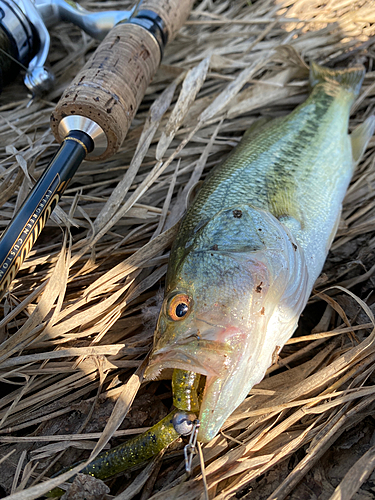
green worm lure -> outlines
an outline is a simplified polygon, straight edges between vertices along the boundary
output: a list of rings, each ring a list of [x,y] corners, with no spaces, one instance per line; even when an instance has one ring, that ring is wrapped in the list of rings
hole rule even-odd
[[[147,431],[130,439],[124,443],[112,449],[99,454],[89,465],[82,469],[81,473],[90,475],[99,479],[104,480],[123,472],[145,462],[150,459],[181,436],[187,436],[191,434],[197,422],[196,414],[190,412],[199,410],[197,390],[200,375],[177,369],[173,372],[172,385],[175,409]],[[65,491],[60,488],[55,488],[45,496],[52,497],[60,497]],[[77,463],[60,471],[59,475],[73,468]]]

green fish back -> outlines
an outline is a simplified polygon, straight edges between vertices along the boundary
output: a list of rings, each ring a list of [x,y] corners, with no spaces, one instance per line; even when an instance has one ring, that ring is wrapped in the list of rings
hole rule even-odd
[[[312,63],[310,79],[313,89],[307,100],[286,117],[278,118],[254,128],[254,132],[245,134],[241,142],[223,163],[213,170],[201,188],[182,222],[181,227],[173,248],[169,269],[170,276],[175,272],[173,262],[182,258],[195,233],[219,211],[235,207],[240,203],[247,203],[251,206],[269,211],[287,226],[304,247],[310,246],[310,242],[315,239],[322,241],[323,235],[318,234],[321,226],[326,232],[332,218],[332,232],[339,216],[336,207],[341,204],[336,201],[337,196],[342,199],[352,176],[354,165],[348,128],[350,109],[363,81],[365,71],[363,67],[350,68],[346,70],[332,70]],[[325,255],[327,250],[324,245],[322,251]]]

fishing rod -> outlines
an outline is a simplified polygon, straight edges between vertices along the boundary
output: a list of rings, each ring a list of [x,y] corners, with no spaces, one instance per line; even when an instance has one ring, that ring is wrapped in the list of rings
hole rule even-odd
[[[18,0],[17,4],[12,0],[0,1],[0,10],[6,5],[5,14],[0,25],[1,62],[13,65],[22,60],[29,65],[24,84],[36,95],[53,84],[53,75],[45,66],[49,45],[48,27],[61,20],[73,22],[98,38],[105,36],[99,47],[63,94],[51,117],[50,125],[55,138],[61,145],[54,157],[5,231],[0,240],[0,299],[4,295],[70,181],[83,160],[106,160],[117,152],[123,141],[146,90],[160,63],[165,45],[172,40],[187,18],[194,0],[144,0],[138,3],[134,10],[119,12],[114,11],[92,14],[72,2],[67,3],[63,0]],[[39,52],[35,53],[34,42],[27,34],[27,27],[34,33],[40,28]],[[9,31],[17,19],[23,21],[22,30]],[[3,52],[7,42],[12,58]],[[22,40],[27,42],[28,51],[22,51]]]

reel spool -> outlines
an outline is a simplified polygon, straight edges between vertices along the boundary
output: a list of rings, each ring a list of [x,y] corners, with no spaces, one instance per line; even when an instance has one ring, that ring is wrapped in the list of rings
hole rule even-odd
[[[3,87],[15,78],[21,67],[27,67],[35,55],[39,45],[39,38],[35,29],[23,10],[12,0],[0,0],[0,87]]]

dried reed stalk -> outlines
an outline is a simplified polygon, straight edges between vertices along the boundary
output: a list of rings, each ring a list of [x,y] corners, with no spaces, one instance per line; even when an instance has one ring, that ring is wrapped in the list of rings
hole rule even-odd
[[[118,443],[119,437],[142,431],[166,414],[171,404],[169,383],[159,381],[141,387],[144,361],[150,349],[168,251],[177,229],[175,225],[187,206],[192,186],[235,147],[245,130],[263,115],[279,116],[290,112],[308,93],[307,61],[313,60],[333,66],[347,66],[362,61],[368,71],[350,123],[353,128],[373,112],[375,91],[374,46],[375,1],[357,0],[294,0],[258,1],[200,0],[175,41],[168,47],[161,67],[152,83],[120,152],[106,163],[84,163],[3,302],[0,324],[0,374],[3,392],[0,402],[0,485],[9,498],[34,500],[53,485],[42,482],[53,472],[104,447]],[[221,434],[202,449],[208,493],[205,488],[198,456],[194,459],[194,475],[186,480],[182,459],[182,440],[142,471],[136,471],[108,483],[115,498],[163,499],[228,499],[233,497],[257,499],[312,498],[311,491],[321,499],[351,498],[357,491],[371,496],[371,473],[375,466],[372,416],[375,406],[374,365],[374,283],[375,207],[374,140],[372,140],[347,194],[339,230],[323,272],[297,330],[263,380],[227,421]],[[1,227],[5,227],[37,178],[41,175],[56,148],[48,124],[55,101],[86,60],[95,43],[77,29],[62,25],[52,33],[51,63],[57,77],[53,92],[31,103],[20,78],[3,92],[0,99],[0,129]],[[128,2],[88,0],[81,5],[92,10],[128,8]]]

